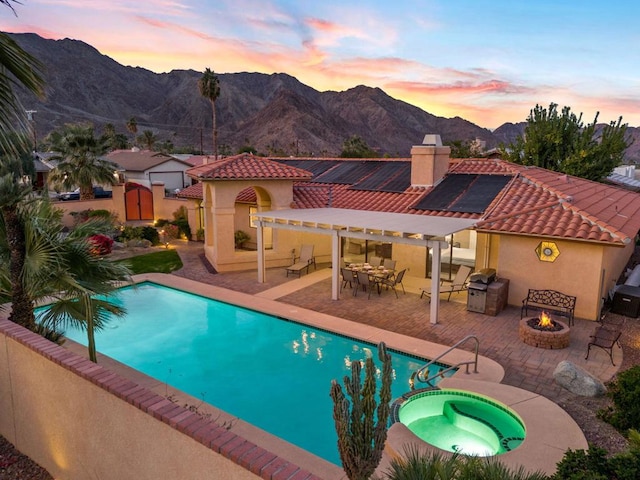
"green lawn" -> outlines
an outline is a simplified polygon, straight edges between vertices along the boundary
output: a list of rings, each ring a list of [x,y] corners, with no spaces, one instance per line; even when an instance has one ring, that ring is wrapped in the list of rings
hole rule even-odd
[[[183,267],[183,265],[177,252],[175,249],[168,249],[162,251],[136,256],[121,260],[119,262],[127,264],[131,270],[132,274],[153,273],[170,273]]]

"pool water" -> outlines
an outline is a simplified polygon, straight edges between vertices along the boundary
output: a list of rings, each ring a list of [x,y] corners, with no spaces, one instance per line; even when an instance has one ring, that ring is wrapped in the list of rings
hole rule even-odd
[[[352,361],[363,361],[372,354],[377,368],[381,367],[376,346],[350,338],[182,291],[147,282],[121,289],[113,302],[125,306],[127,317],[111,319],[106,328],[96,334],[96,345],[99,352],[221,409],[340,466],[333,416],[333,404],[329,394],[332,378],[342,382],[344,376],[349,374]],[[394,399],[408,391],[408,381],[412,373],[428,361],[391,351],[393,374],[392,394]],[[65,336],[86,346],[85,332],[67,330]],[[434,371],[440,369],[443,365],[434,365]]]
[[[396,401],[394,405],[394,421],[399,421],[405,425],[418,437],[432,445],[446,451],[479,456],[490,456],[503,454],[516,448],[523,442],[526,434],[523,422],[513,410],[493,399],[471,392],[449,389],[435,389],[416,393],[408,398]]]

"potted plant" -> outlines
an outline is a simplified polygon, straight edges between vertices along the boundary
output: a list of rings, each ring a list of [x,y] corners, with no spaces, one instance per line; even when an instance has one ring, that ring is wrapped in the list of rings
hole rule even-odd
[[[241,230],[237,230],[234,234],[235,246],[236,249],[241,249],[244,243],[250,239],[251,238],[249,234]]]

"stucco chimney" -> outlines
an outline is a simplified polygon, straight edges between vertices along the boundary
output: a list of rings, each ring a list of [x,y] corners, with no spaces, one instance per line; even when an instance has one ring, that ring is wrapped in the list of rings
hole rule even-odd
[[[422,145],[413,146],[411,150],[411,182],[412,186],[432,186],[444,177],[448,169],[450,152],[451,150],[449,146],[443,146],[440,135],[436,134],[428,134],[424,137]]]

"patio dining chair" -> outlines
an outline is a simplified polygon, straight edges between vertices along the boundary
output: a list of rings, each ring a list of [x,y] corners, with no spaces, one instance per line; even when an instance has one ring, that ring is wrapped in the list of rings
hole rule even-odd
[[[395,270],[396,264],[396,260],[388,259],[384,259],[383,262],[382,266],[387,269],[391,270]]]
[[[378,267],[382,266],[383,261],[383,257],[371,256],[368,263],[372,266],[374,267]]]
[[[382,280],[381,284],[384,286],[393,290],[397,299],[398,297],[396,286],[398,285],[402,286],[403,294],[407,294],[402,283],[403,278],[406,271],[406,269],[403,269],[393,278]]]
[[[342,281],[340,289],[341,292],[343,288],[345,288],[347,284],[348,284],[350,288],[353,288],[352,282],[357,282],[354,272],[351,269],[343,267],[341,269]]]
[[[448,293],[447,301],[450,300],[452,293],[456,293],[467,290],[467,280],[472,271],[471,267],[465,265],[461,265],[458,270],[452,282],[445,284],[445,280],[441,280],[441,284],[439,290],[439,294]],[[421,298],[426,295],[430,300],[431,296],[429,287],[424,287],[421,290]]]
[[[287,273],[287,278],[291,272],[291,274],[297,274],[300,278],[302,270],[306,270],[307,274],[311,265],[312,265],[316,268],[315,258],[313,254],[314,250],[314,245],[302,245],[301,250],[300,256],[295,259],[295,263],[286,269]]]
[[[356,276],[357,282],[356,286],[353,290],[353,295],[356,296],[360,286],[362,286],[364,291],[367,291],[368,295],[368,299],[370,299],[371,291],[379,286],[377,282],[371,278],[368,272],[358,271]]]

